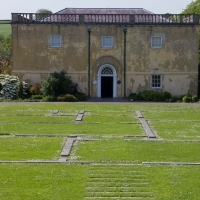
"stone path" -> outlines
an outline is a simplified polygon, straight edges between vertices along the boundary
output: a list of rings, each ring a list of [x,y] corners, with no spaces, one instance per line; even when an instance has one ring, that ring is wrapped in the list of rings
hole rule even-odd
[[[77,137],[69,137],[66,142],[62,151],[59,161],[61,162],[65,162],[67,157],[68,156],[69,156],[71,148],[72,148],[73,144],[76,140]]]
[[[136,111],[136,114],[140,121],[145,131],[149,138],[156,138],[156,137],[152,131],[151,130],[148,124],[144,118],[141,112],[140,111]]]
[[[139,170],[135,166],[119,165],[118,166],[112,165],[102,165],[98,164],[100,165],[95,165],[90,168],[89,178],[86,184],[86,190],[85,199],[103,199],[101,200],[110,199],[152,199],[153,195],[149,188],[149,182],[145,175],[143,171]]]
[[[76,119],[76,122],[78,122],[82,121],[84,114],[85,111],[80,111]]]

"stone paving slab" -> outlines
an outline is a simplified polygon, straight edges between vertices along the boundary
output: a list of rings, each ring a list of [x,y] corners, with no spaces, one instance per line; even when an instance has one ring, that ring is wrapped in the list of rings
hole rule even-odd
[[[135,111],[138,118],[144,118],[140,111]]]
[[[68,138],[66,143],[65,144],[65,145],[62,151],[61,156],[68,156],[72,147],[74,142],[76,139],[74,138]]]
[[[84,114],[78,114],[77,119],[76,117],[76,121],[82,121],[83,115]]]
[[[142,162],[142,164],[147,165],[153,164],[154,165],[200,165],[200,163],[186,162]]]
[[[57,115],[59,112],[59,110],[53,110],[52,113],[52,115]]]
[[[136,114],[140,121],[145,131],[149,138],[156,138],[156,137],[152,131],[151,130],[148,124],[144,118],[140,111],[136,111]]]

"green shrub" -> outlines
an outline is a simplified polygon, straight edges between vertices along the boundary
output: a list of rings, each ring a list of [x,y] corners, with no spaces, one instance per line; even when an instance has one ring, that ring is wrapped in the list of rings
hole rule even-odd
[[[52,102],[56,101],[56,100],[55,96],[47,95],[49,96],[44,96],[42,99],[43,102]]]
[[[156,102],[161,102],[165,101],[165,97],[164,93],[156,91],[155,91],[153,95],[153,101]]]
[[[70,93],[69,94],[74,92],[74,85],[70,78],[71,77],[66,76],[66,72],[63,70],[60,72],[55,72],[48,77],[42,82],[42,86],[41,90],[44,95],[49,96],[57,96]]]
[[[131,102],[131,99],[134,101],[140,100],[138,95],[135,93],[131,93],[128,97],[128,98]]]
[[[182,101],[186,103],[190,103],[192,100],[192,98],[190,96],[186,95],[185,95],[182,100]]]
[[[18,98],[23,98],[23,85],[22,81],[19,81],[18,89],[17,90],[17,94]]]
[[[0,97],[7,99],[16,99],[18,97],[22,98],[22,96],[26,95],[27,83],[26,84],[23,80],[20,84],[20,81],[18,77],[17,76],[13,76],[0,74],[0,84],[2,85],[2,89],[0,91]]]
[[[31,99],[35,100],[39,100],[43,99],[44,96],[42,95],[33,95],[32,94]]]
[[[170,92],[165,91],[163,92],[165,99],[171,99],[172,97]]]
[[[198,102],[199,99],[198,99],[197,95],[193,95],[192,98],[192,102]]]
[[[65,100],[65,98],[62,94],[62,96],[58,96],[57,99],[57,101],[62,102],[66,101]]]
[[[29,88],[29,93],[32,95],[40,95],[41,93],[41,85],[40,84],[36,84],[32,86]]]
[[[67,102],[73,102],[77,101],[77,100],[75,96],[70,94],[66,94],[65,96],[64,94],[64,99],[65,97],[64,101]]]
[[[87,95],[83,93],[78,93],[74,95],[76,97],[77,101],[86,101],[87,99]]]

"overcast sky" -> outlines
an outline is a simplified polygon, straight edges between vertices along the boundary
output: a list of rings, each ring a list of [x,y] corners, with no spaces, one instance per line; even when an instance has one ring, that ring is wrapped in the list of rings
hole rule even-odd
[[[51,10],[54,13],[68,7],[75,8],[143,8],[157,14],[163,14],[167,13],[178,14],[182,12],[182,10],[186,8],[188,4],[192,2],[192,0],[31,0],[33,1],[25,0],[0,0],[0,20],[5,19],[11,19],[11,13],[35,13],[39,9],[43,8]]]

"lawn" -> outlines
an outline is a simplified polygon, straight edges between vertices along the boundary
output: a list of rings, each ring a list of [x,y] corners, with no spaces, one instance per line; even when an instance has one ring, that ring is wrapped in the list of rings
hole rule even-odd
[[[193,140],[200,140],[200,106],[192,104],[183,105],[165,104],[114,104],[54,103],[41,104],[33,103],[29,104],[15,103],[7,104],[1,103],[0,108],[0,161],[57,161],[64,145],[68,135],[77,135],[78,137],[65,163],[43,164],[28,163],[18,164],[0,162],[0,199],[4,200],[11,199],[55,199],[84,200],[99,199],[154,199],[158,200],[179,199],[200,199],[200,165],[162,165],[142,164],[142,162],[189,162],[200,163],[200,141]],[[139,120],[136,116],[135,111],[140,111],[155,134],[157,138],[153,140],[148,138]],[[80,110],[86,111],[82,122],[75,122],[76,117]],[[52,115],[52,110],[60,110],[57,116]],[[26,134],[26,137],[18,137],[17,134]],[[64,135],[67,137],[59,137],[59,133]]]
[[[11,25],[9,24],[2,24],[0,21],[0,33],[1,33],[6,37],[10,35],[11,33]]]
[[[85,187],[85,183],[87,180],[86,170],[84,166],[76,165],[54,164],[6,164],[0,164],[0,199],[3,200],[13,199],[17,200],[28,199],[38,199],[45,200],[54,199],[59,200],[66,199],[73,200],[83,199]]]
[[[145,141],[140,140],[138,141],[126,141],[123,139],[119,138],[117,139],[111,139],[95,141],[81,141],[78,145],[74,147],[76,149],[74,153],[73,158],[75,156],[79,160],[83,161],[100,162],[131,162],[139,164],[143,162],[200,162],[200,154],[197,153],[200,151],[200,142],[167,142],[161,141],[163,142]]]
[[[0,160],[2,161],[6,161],[35,160],[58,160],[59,157],[65,142],[65,138],[57,137],[28,137],[30,138],[24,137],[0,137]]]

